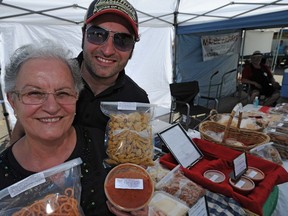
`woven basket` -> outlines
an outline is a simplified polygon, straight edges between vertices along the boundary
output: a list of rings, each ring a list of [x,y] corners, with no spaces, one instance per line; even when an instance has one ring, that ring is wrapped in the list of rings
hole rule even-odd
[[[199,129],[200,134],[202,139],[203,139],[216,143],[229,147],[236,150],[244,151],[248,151],[256,146],[266,143],[270,141],[270,137],[267,135],[261,132],[254,131],[232,127],[231,128],[226,127],[223,125],[216,122],[210,121],[205,121],[200,124]],[[224,139],[221,141],[214,139],[208,135],[207,136],[207,131],[212,131],[216,133],[219,133],[224,132]],[[236,140],[244,144],[243,146],[239,146],[227,144],[225,141],[225,139],[231,138]]]
[[[222,122],[221,123],[221,118],[224,118],[230,115],[229,113],[223,113],[221,114],[217,113],[215,114],[210,116],[210,120],[216,122],[225,126],[226,126],[226,123]],[[242,129],[250,130],[255,131],[261,132],[265,129],[263,125],[258,124],[257,120],[255,123],[255,128],[243,128],[242,126]],[[237,122],[237,126],[234,125],[234,127],[236,127],[240,128],[241,122],[245,120],[242,117],[242,112],[240,116],[239,114],[239,117],[237,117],[233,118],[234,124],[236,120]],[[233,127],[232,125],[231,123],[231,127]]]

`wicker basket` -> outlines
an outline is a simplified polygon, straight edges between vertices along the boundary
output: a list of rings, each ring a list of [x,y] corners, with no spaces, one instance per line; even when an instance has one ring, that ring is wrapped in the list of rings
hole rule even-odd
[[[226,127],[223,125],[216,122],[210,121],[205,121],[200,124],[199,129],[200,134],[202,139],[203,139],[216,143],[221,144],[230,148],[242,151],[248,151],[258,145],[260,145],[266,143],[270,141],[270,137],[267,135],[261,132],[254,131],[232,127],[231,128]],[[207,136],[207,131],[212,131],[218,133],[224,132],[224,139],[221,141],[211,138],[208,134]],[[244,144],[243,146],[238,146],[230,144],[227,144],[224,140],[228,138],[231,138],[236,140]]]
[[[225,126],[227,122],[221,122],[221,119],[226,117],[230,115],[229,113],[223,113],[221,114],[217,113],[215,114],[210,116],[210,120],[216,122]],[[250,125],[256,127],[254,128],[243,128],[242,126],[242,129],[250,130],[255,131],[261,132],[266,128],[255,120],[255,125]],[[242,112],[240,116],[240,113],[239,116],[234,118],[233,119],[234,127],[236,127],[240,128],[241,122],[248,118],[242,118]],[[235,122],[237,122],[237,126],[235,126]],[[232,123],[231,126],[232,128]]]

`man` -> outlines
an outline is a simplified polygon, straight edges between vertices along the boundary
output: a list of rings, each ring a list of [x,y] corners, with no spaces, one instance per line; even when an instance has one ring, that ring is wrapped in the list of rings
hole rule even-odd
[[[126,75],[124,69],[132,55],[135,44],[139,40],[138,25],[138,19],[136,11],[130,3],[125,0],[95,0],[90,4],[85,17],[83,29],[82,51],[77,58],[81,69],[81,73],[85,86],[81,93],[77,102],[76,117],[75,115],[74,123],[91,127],[96,127],[104,131],[109,118],[103,114],[100,108],[101,101],[116,101],[149,103],[147,93],[134,82],[130,77]],[[17,121],[12,134],[11,142],[16,140],[23,136],[24,131]]]
[[[242,83],[245,83],[250,85],[251,95],[251,101],[253,101],[256,96],[260,96],[264,94],[265,98],[263,105],[268,106],[272,106],[276,103],[280,96],[280,91],[279,93],[280,86],[278,82],[276,82],[270,69],[266,64],[260,62],[262,61],[263,55],[260,51],[256,51],[252,54],[251,59],[251,63],[247,64],[243,69],[242,74]]]

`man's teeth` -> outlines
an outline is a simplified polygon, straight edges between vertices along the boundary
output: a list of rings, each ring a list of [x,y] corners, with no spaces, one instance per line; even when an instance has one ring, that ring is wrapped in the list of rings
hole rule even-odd
[[[105,59],[104,59],[100,57],[98,57],[99,60],[106,63],[112,62],[112,61]]]

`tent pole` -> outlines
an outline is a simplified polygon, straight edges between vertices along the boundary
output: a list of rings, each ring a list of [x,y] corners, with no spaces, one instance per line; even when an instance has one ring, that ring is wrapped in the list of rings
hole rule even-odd
[[[179,10],[180,0],[177,0],[177,4],[174,12],[174,20],[173,24],[174,28],[174,40],[172,45],[173,47],[173,65],[172,63],[173,67],[173,74],[172,81],[173,83],[176,82],[176,70],[177,50],[176,48],[178,43],[177,42],[177,36],[178,18]]]
[[[277,61],[279,53],[279,48],[280,42],[282,38],[283,32],[283,28],[281,28],[277,35],[277,41],[278,39],[276,48],[275,52],[276,51],[273,56],[273,62],[272,66],[273,64],[272,71],[274,74],[276,66],[277,65]]]
[[[242,34],[241,47],[241,59],[240,70],[238,71],[240,75],[238,76],[241,81],[242,75],[243,65],[244,55],[243,57],[244,52],[244,48],[246,36],[246,30],[242,30]]]
[[[9,114],[6,109],[5,104],[5,103],[2,91],[1,82],[0,83],[0,102],[2,105],[2,110],[5,120],[7,128],[8,134],[9,134],[9,138],[11,138],[11,132],[10,127],[9,120],[8,118]]]

